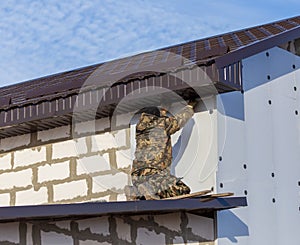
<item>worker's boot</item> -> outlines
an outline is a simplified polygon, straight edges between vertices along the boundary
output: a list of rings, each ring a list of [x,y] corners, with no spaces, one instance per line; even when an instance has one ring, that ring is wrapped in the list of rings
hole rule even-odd
[[[136,187],[135,186],[131,186],[127,185],[124,187],[124,191],[127,201],[134,201],[139,199],[138,196],[138,192]]]
[[[159,196],[154,193],[152,188],[146,183],[138,185],[138,190],[141,195],[144,196],[146,200],[159,200],[160,198]]]

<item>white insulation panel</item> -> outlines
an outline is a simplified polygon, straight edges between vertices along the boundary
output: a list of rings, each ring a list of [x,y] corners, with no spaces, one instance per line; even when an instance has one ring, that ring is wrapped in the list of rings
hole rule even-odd
[[[300,57],[276,47],[251,57],[243,60],[243,76],[244,94],[237,92],[230,93],[218,96],[218,150],[220,158],[217,174],[217,192],[224,192],[230,191],[239,196],[246,196],[248,201],[248,207],[219,212],[217,228],[219,245],[237,244],[246,245],[269,244],[275,245],[290,244],[300,244],[299,228],[300,224],[300,104]]]

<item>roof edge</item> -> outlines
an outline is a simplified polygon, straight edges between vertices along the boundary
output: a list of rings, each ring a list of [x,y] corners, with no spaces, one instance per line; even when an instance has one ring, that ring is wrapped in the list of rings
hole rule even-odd
[[[201,201],[201,197],[195,198],[173,200],[155,200],[137,201],[93,202],[82,203],[64,204],[33,205],[29,206],[14,206],[0,207],[0,223],[7,222],[11,222],[29,220],[31,221],[44,219],[59,220],[63,220],[75,218],[90,217],[105,215],[137,215],[153,213],[159,214],[169,212],[191,211],[200,213],[207,212],[213,212],[221,210],[231,209],[240,207],[244,207],[248,206],[246,197],[241,197],[217,198],[210,200]]]
[[[242,60],[256,54],[276,46],[280,45],[297,38],[300,38],[300,26],[296,27],[286,31],[262,40],[259,40],[246,46],[219,57],[215,59],[215,61],[217,68],[222,68]]]

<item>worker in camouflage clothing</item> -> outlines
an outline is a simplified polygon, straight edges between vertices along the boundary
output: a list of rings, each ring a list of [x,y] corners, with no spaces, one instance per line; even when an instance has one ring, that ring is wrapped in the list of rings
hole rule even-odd
[[[190,188],[178,178],[170,174],[170,169],[172,161],[172,154],[171,135],[173,134],[185,125],[188,120],[192,117],[194,113],[193,108],[196,102],[191,102],[174,116],[167,116],[167,111],[162,108],[152,107],[144,108],[142,113],[136,126],[136,145],[135,158],[132,167],[131,174],[133,186],[126,186],[125,189],[127,200],[147,199],[159,199],[186,194],[190,193]]]

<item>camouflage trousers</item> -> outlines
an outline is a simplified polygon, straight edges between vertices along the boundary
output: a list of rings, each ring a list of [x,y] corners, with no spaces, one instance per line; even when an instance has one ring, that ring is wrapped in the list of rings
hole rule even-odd
[[[147,167],[135,171],[131,173],[132,180],[133,186],[136,192],[137,199],[143,199],[143,195],[141,195],[138,191],[140,185],[146,186],[147,190],[156,196],[160,199],[186,194],[190,194],[190,189],[186,184],[181,181],[181,178],[178,178],[170,174],[170,170],[168,169],[161,170],[155,168]]]

